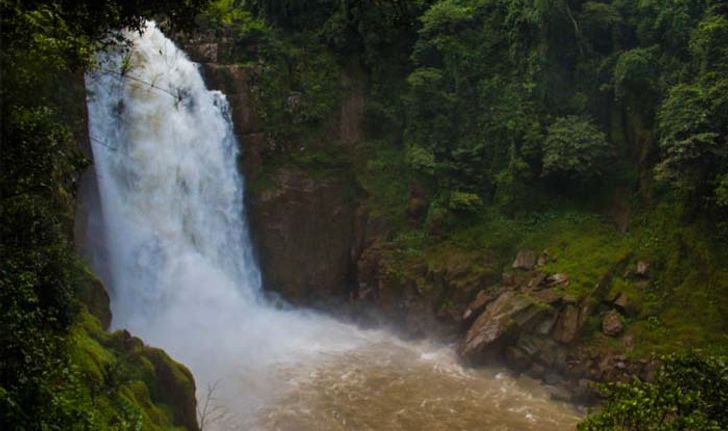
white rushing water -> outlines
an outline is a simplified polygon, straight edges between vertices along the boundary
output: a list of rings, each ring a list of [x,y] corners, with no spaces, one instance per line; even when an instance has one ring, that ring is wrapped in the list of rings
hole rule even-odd
[[[261,293],[261,280],[248,238],[243,201],[243,180],[237,168],[239,152],[224,94],[207,90],[197,66],[150,22],[143,35],[128,33],[133,48],[99,55],[100,67],[86,78],[91,137],[101,200],[101,214],[90,215],[103,219],[108,268],[103,268],[111,293],[114,328],[125,328],[150,344],[159,346],[190,367],[198,385],[198,398],[204,398],[208,385],[217,384],[215,397],[226,412],[226,420],[217,422],[214,427],[240,429],[419,429],[396,419],[404,413],[422,415],[429,423],[439,401],[444,416],[453,415],[453,406],[466,409],[469,401],[490,405],[505,395],[517,407],[504,407],[491,418],[494,429],[531,429],[529,424],[556,424],[532,429],[556,429],[578,417],[569,407],[552,404],[536,387],[529,388],[491,372],[464,370],[457,363],[449,349],[404,343],[382,331],[366,331],[311,312],[277,309],[267,304]],[[390,396],[378,407],[367,407],[366,401],[381,396],[380,379],[392,383]],[[325,396],[332,387],[342,392],[329,398]],[[416,389],[419,381],[438,383]],[[445,387],[452,395],[439,393]]]

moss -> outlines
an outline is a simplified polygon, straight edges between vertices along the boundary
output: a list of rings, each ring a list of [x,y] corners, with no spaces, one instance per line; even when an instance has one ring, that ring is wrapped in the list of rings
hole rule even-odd
[[[191,374],[182,366],[176,363],[160,350],[146,347],[140,341],[123,332],[111,334],[104,332],[97,319],[83,307],[69,334],[67,347],[73,365],[83,377],[83,390],[94,406],[97,426],[101,429],[112,429],[122,425],[137,429],[152,430],[194,429],[195,424],[187,424],[180,409],[180,404],[190,404],[194,415],[194,384]],[[164,394],[176,390],[176,396]],[[168,375],[173,376],[174,383],[168,381]]]

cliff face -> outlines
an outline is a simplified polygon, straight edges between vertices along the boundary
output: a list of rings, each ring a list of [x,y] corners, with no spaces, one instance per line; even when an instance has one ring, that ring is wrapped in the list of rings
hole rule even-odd
[[[304,145],[295,137],[289,142],[278,142],[262,128],[252,82],[258,72],[252,67],[211,63],[204,63],[205,77],[210,88],[224,91],[230,103],[231,113],[242,149],[241,166],[248,184],[245,196],[251,233],[266,288],[280,293],[288,300],[299,303],[326,302],[333,298],[346,296],[352,286],[356,261],[361,251],[366,212],[360,205],[360,188],[350,170],[340,168],[311,170],[293,163],[277,163],[276,158],[282,157],[281,153],[302,151]],[[361,128],[363,101],[361,82],[345,76],[350,91],[344,98],[339,111],[323,127],[319,145],[339,147],[345,153],[362,138]],[[190,50],[201,61],[215,60],[198,53],[211,51],[208,44]]]
[[[296,167],[281,167],[271,175],[271,186],[262,192],[252,191],[248,196],[250,220],[253,238],[257,246],[259,260],[267,287],[281,293],[288,299],[295,302],[307,302],[323,300],[344,293],[352,284],[352,268],[361,247],[361,229],[363,213],[358,211],[351,180],[345,177],[332,176],[324,178],[316,178]]]

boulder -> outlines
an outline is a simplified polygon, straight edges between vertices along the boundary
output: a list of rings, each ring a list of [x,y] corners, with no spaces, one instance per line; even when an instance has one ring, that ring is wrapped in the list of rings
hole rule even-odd
[[[458,350],[461,357],[466,361],[472,364],[484,364],[502,357],[504,347],[518,335],[522,330],[531,328],[548,309],[542,304],[527,296],[508,291],[499,296],[494,302],[490,303],[469,329]]]
[[[579,309],[574,303],[565,305],[560,314],[554,329],[553,338],[562,343],[571,343],[577,336],[579,328]]]
[[[648,277],[649,275],[649,265],[646,261],[642,260],[638,260],[636,266],[636,275],[643,277]]]
[[[531,270],[536,266],[538,257],[537,253],[533,251],[529,250],[522,250],[518,252],[516,257],[512,265],[512,269],[518,269]]]
[[[547,371],[545,367],[541,364],[535,361],[526,373],[529,376],[535,379],[542,379],[545,375]]]
[[[610,310],[603,316],[602,321],[602,329],[603,333],[609,336],[616,336],[620,334],[623,330],[624,326],[622,322],[621,316],[618,312],[614,310]]]
[[[612,304],[615,308],[617,310],[624,315],[629,316],[635,316],[639,314],[640,308],[638,302],[630,301],[627,294],[623,292],[618,292],[613,299]]]

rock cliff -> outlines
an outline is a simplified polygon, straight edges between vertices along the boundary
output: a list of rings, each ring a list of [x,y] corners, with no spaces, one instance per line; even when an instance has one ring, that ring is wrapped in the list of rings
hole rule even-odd
[[[261,122],[261,107],[256,105],[255,84],[258,71],[253,67],[208,62],[217,57],[203,54],[216,44],[205,43],[188,48],[196,60],[204,62],[204,74],[209,86],[224,92],[229,100],[236,133],[242,145],[241,166],[248,184],[245,197],[251,233],[266,288],[281,293],[287,300],[300,303],[327,302],[334,298],[345,298],[351,290],[358,256],[361,252],[366,213],[360,202],[361,190],[350,170],[340,168],[312,170],[298,164],[277,161],[305,149],[302,137],[294,136],[278,142]],[[341,77],[347,92],[343,97],[339,108],[322,126],[315,145],[335,148],[345,153],[363,137],[361,126],[363,111],[362,81],[354,78],[360,72],[355,68]]]

